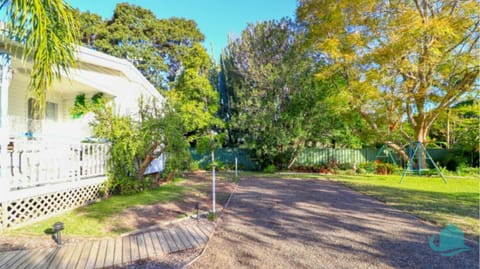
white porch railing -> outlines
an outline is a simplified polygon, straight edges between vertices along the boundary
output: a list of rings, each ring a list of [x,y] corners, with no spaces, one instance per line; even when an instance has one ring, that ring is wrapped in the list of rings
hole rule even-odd
[[[4,159],[4,167],[1,167],[1,187],[10,191],[68,182],[74,182],[85,179],[104,176],[108,152],[108,145],[101,143],[60,143],[21,139],[13,141],[13,149],[1,152],[8,155]]]
[[[50,141],[30,140],[22,138],[12,140],[10,144],[0,150],[0,231],[34,222],[72,209],[92,202],[96,200],[106,181],[105,170],[108,154],[108,144]]]

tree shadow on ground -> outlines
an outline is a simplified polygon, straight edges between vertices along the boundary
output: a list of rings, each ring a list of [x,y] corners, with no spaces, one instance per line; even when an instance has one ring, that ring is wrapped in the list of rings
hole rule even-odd
[[[316,264],[320,267],[363,267],[381,268],[386,266],[398,268],[478,268],[478,243],[466,239],[466,244],[471,250],[452,257],[443,257],[429,248],[429,238],[439,232],[439,228],[424,222],[413,216],[387,206],[381,202],[342,186],[326,180],[295,180],[268,178],[249,178],[241,180],[239,188],[233,197],[230,207],[226,212],[223,223],[219,229],[219,237],[238,251],[236,258],[249,260],[251,267],[263,258],[261,249],[269,249],[269,254],[276,257],[266,262],[269,268],[287,262],[292,262],[290,266],[307,267],[302,260],[292,259],[291,248],[297,249],[297,256],[308,257],[330,265]],[[419,195],[429,195],[429,192],[419,192]]]

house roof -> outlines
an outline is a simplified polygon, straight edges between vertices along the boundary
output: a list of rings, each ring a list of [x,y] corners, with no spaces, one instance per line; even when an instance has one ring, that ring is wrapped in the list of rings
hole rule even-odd
[[[142,88],[143,95],[151,95],[161,100],[165,99],[158,91],[140,72],[133,64],[126,60],[122,59],[100,52],[84,47],[78,46],[77,58],[80,64],[76,71],[81,70],[80,72],[84,72],[88,73],[88,69],[87,65],[101,66],[105,72],[96,72],[98,77],[97,81],[108,85],[113,76],[118,77],[117,71],[119,71],[123,73],[125,79],[130,82],[136,84]],[[105,91],[114,94],[115,89],[112,89]],[[91,71],[89,75],[93,75]],[[100,77],[103,77],[103,81]]]
[[[140,96],[149,97],[154,97],[163,102],[165,99],[158,91],[129,61],[112,56],[95,50],[80,46],[77,46],[76,59],[77,57],[77,66],[69,70],[68,74],[62,73],[63,77],[68,80],[73,80],[99,90],[113,96],[126,100],[137,100]],[[23,45],[0,35],[0,50],[7,51],[12,54],[16,58],[20,59]],[[28,74],[32,66],[30,60],[23,63],[20,69],[24,70],[20,73]],[[133,87],[136,90],[132,91]]]

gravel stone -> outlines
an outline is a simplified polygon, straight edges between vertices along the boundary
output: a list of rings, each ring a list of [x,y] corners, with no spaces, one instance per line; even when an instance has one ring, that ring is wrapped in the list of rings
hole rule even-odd
[[[465,239],[465,244],[472,249],[452,257],[443,257],[429,247],[429,241],[432,235],[438,235],[441,228],[395,209],[388,207],[383,203],[338,184],[327,180],[285,179],[271,178],[247,178],[241,180],[228,208],[224,210],[215,233],[209,243],[205,252],[190,268],[422,268],[479,268],[479,251],[478,242]]]

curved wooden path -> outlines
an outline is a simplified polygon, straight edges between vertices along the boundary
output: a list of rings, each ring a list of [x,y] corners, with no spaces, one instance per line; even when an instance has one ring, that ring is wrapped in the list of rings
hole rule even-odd
[[[20,269],[45,269],[49,268],[54,269],[66,268],[71,269],[77,268],[81,269],[88,268],[110,268],[115,266],[124,265],[140,260],[151,258],[187,249],[203,247],[209,239],[214,230],[215,226],[214,222],[203,221],[198,222],[180,223],[169,229],[159,229],[126,236],[95,241],[88,241],[74,245],[67,245],[54,248],[45,249],[10,251],[0,253],[0,269],[7,269],[11,268]]]

